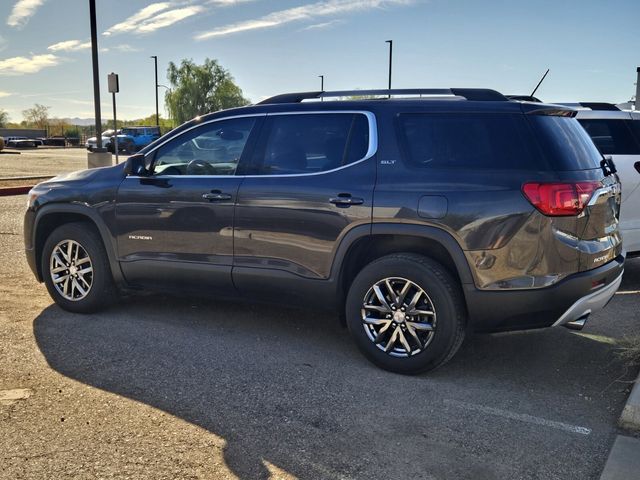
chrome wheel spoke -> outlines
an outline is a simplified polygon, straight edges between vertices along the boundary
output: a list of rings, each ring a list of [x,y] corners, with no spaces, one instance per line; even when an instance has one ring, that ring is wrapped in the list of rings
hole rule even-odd
[[[366,324],[375,325],[384,325],[389,324],[393,321],[389,319],[378,319],[367,317],[366,316],[363,320]]]
[[[75,265],[78,266],[82,265],[85,263],[90,262],[90,260],[88,256],[83,258],[77,259],[76,258]]]
[[[398,305],[402,305],[404,302],[407,294],[412,284],[411,282],[407,281],[406,281],[397,298],[396,303]]]
[[[60,283],[68,279],[69,277],[69,275],[63,275],[53,280],[56,284]]]
[[[400,342],[405,349],[406,353],[410,356],[412,352],[412,350],[403,332],[399,327],[398,329],[397,329]]]
[[[370,304],[366,304],[362,306],[365,310],[376,311],[382,313],[390,313],[392,309],[385,307],[387,306],[381,306]]]
[[[385,348],[385,352],[388,352],[393,349],[397,340],[398,336],[398,331],[400,331],[396,328],[393,332],[390,338],[387,343],[386,347]]]
[[[391,312],[391,308],[388,303],[386,299],[379,286],[376,284],[373,288],[374,291],[376,296],[381,304]]]
[[[426,310],[415,309],[408,311],[407,315],[412,316],[433,316],[434,312],[430,310]]]
[[[406,322],[407,326],[419,331],[433,331],[434,329],[433,325],[426,323],[408,321]]]
[[[419,349],[422,349],[423,347],[422,341],[421,341],[413,327],[410,322],[407,322],[406,327],[407,325],[407,331],[411,336],[418,346]]]

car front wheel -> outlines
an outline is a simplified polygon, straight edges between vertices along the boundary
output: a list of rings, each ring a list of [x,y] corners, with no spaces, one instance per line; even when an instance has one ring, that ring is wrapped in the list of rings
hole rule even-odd
[[[115,290],[107,255],[101,239],[90,224],[83,223],[71,223],[60,226],[52,232],[45,242],[42,254],[41,266],[45,283],[49,293],[56,303],[64,309],[72,312],[87,313],[98,311],[106,306],[115,299]]]
[[[389,255],[378,259],[363,268],[351,284],[346,303],[346,318],[348,328],[358,347],[367,358],[380,367],[397,373],[414,374],[434,369],[448,361],[456,353],[464,338],[466,318],[464,302],[458,284],[443,266],[429,258],[419,255],[406,253]]]

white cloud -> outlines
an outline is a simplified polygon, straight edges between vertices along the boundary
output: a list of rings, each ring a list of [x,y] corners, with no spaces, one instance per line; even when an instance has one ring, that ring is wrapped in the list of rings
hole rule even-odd
[[[324,30],[340,24],[345,22],[342,20],[337,19],[327,22],[319,23],[311,25],[308,26],[301,29],[301,31],[320,30]]]
[[[170,2],[158,2],[149,5],[136,13],[122,22],[115,25],[108,29],[103,35],[111,35],[117,33],[131,32],[134,33],[150,33],[162,28],[167,27],[184,19],[203,12],[206,8],[197,5],[172,8],[175,5]],[[226,3],[230,0],[219,0]]]
[[[326,0],[274,12],[260,18],[227,25],[196,35],[195,39],[200,40],[252,30],[277,27],[284,24],[297,21],[312,20],[319,17],[323,17],[397,5],[413,4],[413,0]]]
[[[187,7],[170,10],[164,12],[143,22],[136,30],[137,33],[149,33],[159,29],[167,27],[184,19],[202,12],[205,10],[203,6],[190,6]]]
[[[19,75],[38,72],[44,68],[54,66],[60,63],[60,58],[52,54],[44,54],[40,55],[33,55],[30,57],[23,57],[21,56],[9,58],[4,60],[0,60],[0,75]]]
[[[160,12],[167,9],[172,5],[168,2],[156,2],[158,3],[153,3],[143,8],[136,13],[125,20],[113,26],[103,33],[103,35],[110,35],[116,33],[122,33],[136,30],[139,26],[138,24],[146,20]]]
[[[115,50],[121,52],[137,52],[141,51],[141,49],[136,47],[134,47],[128,44],[121,44],[113,47],[112,46],[112,50]]]
[[[83,42],[80,40],[67,40],[69,41],[64,41],[53,44],[47,47],[48,50],[53,51],[77,51],[91,48],[91,42]]]
[[[7,97],[7,96],[11,96],[12,94],[8,92],[2,91],[0,91],[0,98]]]
[[[15,4],[7,21],[7,25],[14,27],[22,27],[27,23],[29,19],[46,0],[18,0]]]

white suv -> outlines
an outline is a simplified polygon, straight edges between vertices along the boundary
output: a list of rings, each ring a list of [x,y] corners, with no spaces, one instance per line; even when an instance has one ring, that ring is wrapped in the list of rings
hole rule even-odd
[[[562,104],[575,108],[578,112],[576,118],[588,133],[602,154],[613,159],[619,175],[622,186],[621,225],[625,249],[630,256],[640,256],[640,111],[622,111],[612,104],[604,103],[584,103]]]

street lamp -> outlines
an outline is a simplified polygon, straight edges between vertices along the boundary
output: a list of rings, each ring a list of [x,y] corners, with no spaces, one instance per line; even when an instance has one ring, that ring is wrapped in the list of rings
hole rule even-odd
[[[159,127],[159,117],[158,96],[158,81],[157,60],[157,56],[154,55],[149,57],[154,59],[155,75],[155,97],[156,117],[156,126]]]
[[[391,90],[392,82],[392,62],[393,44],[393,40],[388,40],[384,42],[389,44],[389,63],[388,84],[388,89]],[[389,99],[391,95],[389,92]]]

